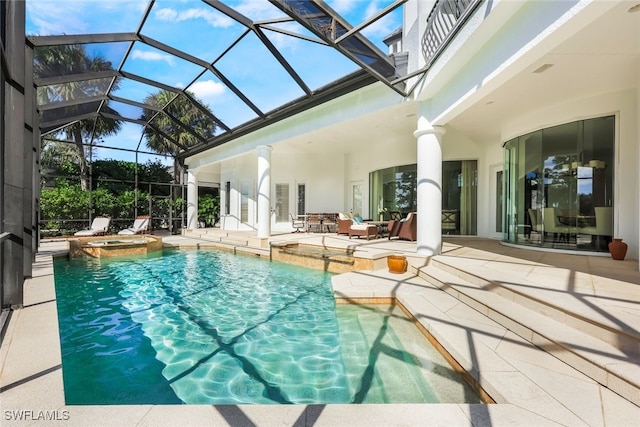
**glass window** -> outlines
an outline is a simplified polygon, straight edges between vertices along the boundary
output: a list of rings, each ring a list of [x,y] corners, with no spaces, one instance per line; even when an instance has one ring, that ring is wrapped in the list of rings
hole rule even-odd
[[[444,234],[477,235],[477,160],[463,160],[461,161],[443,161],[442,182],[442,230]],[[370,174],[371,203],[370,210],[373,214],[377,212],[382,213],[385,219],[390,219],[396,212],[404,218],[408,213],[417,211],[417,165],[413,164],[378,170]]]
[[[305,215],[306,213],[306,185],[304,184],[298,184],[298,188],[297,209],[297,215]]]
[[[503,171],[498,171],[496,174],[496,205],[495,209],[496,215],[495,231],[498,233],[502,233],[503,229]]]
[[[290,220],[289,213],[289,183],[277,183],[275,186],[276,197],[275,204],[275,216],[276,222],[286,222]]]
[[[240,221],[243,223],[248,223],[249,219],[249,195],[250,187],[249,183],[244,182],[240,184],[241,193],[240,216]]]
[[[225,215],[230,215],[230,201],[231,189],[231,185],[230,181],[226,181],[225,186],[225,193],[224,197],[225,201]]]
[[[607,251],[607,243],[612,237],[613,152],[615,133],[615,117],[610,116],[569,123],[541,130],[515,138],[505,144],[505,160],[506,228],[503,235],[506,241],[520,244],[572,250]]]

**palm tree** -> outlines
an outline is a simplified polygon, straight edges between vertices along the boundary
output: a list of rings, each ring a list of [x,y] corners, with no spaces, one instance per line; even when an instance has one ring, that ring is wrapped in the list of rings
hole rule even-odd
[[[217,127],[212,114],[208,115],[198,108],[185,96],[178,96],[174,93],[166,90],[162,90],[145,98],[144,103],[159,109],[164,109],[166,113],[159,113],[153,109],[144,109],[141,118],[145,122],[151,120],[151,125],[172,139],[170,140],[150,127],[144,129],[147,148],[161,154],[175,156],[183,149],[191,147],[202,141],[186,129],[190,129],[204,139],[212,138]],[[193,93],[187,92],[189,96],[210,112],[210,111]],[[176,124],[167,114],[180,121],[185,127]]]
[[[80,75],[84,73],[113,70],[112,63],[98,56],[89,56],[83,45],[62,45],[60,46],[46,46],[36,48],[34,54],[34,76],[41,78],[75,75]],[[87,159],[88,153],[84,145],[91,145],[92,139],[99,140],[105,136],[116,134],[122,128],[122,121],[99,116],[95,118],[77,121],[57,132],[65,135],[68,140],[72,140],[76,147],[82,188],[86,190],[89,186]],[[39,105],[56,102],[80,100],[105,94],[112,82],[110,78],[107,79],[82,80],[39,87],[37,94]],[[63,117],[72,117],[87,112],[90,103],[80,103],[75,105],[65,107],[59,114]],[[115,115],[120,115],[115,111],[104,104],[102,111]],[[118,80],[113,83],[113,89],[117,88]]]
[[[144,109],[140,119],[146,122],[150,122],[150,126],[146,126],[143,132],[146,139],[146,146],[151,150],[163,155],[171,155],[174,160],[174,182],[179,183],[180,166],[176,157],[179,152],[214,136],[217,126],[210,111],[193,93],[187,92],[188,96],[201,105],[209,114],[196,107],[186,96],[182,95],[177,96],[172,92],[165,90],[160,91],[145,98],[144,103],[153,107]],[[176,195],[171,191],[172,205],[176,206]],[[178,120],[184,126],[178,125],[174,119]],[[196,137],[194,133],[200,136],[201,138]],[[172,224],[173,228],[177,224]]]

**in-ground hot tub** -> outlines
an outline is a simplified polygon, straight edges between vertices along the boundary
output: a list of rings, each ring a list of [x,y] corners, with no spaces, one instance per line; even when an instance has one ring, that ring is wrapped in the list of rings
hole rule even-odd
[[[373,270],[386,267],[386,259],[387,253],[378,253],[376,254],[354,248],[335,248],[301,244],[297,242],[271,242],[270,255],[272,260],[303,266],[308,268],[319,269],[334,273],[343,273],[352,271],[367,270]]]
[[[162,238],[157,236],[147,235],[121,236],[117,236],[81,237],[69,239],[69,256],[73,258],[78,257],[84,257],[101,258],[144,254],[155,251],[162,250]]]

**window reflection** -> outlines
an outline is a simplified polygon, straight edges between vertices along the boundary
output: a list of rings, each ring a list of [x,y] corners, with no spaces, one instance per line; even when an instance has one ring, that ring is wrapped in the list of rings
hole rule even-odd
[[[520,244],[572,250],[607,251],[607,243],[613,235],[612,206],[614,128],[615,120],[613,116],[570,123],[542,130],[513,139],[505,144],[505,167],[506,219],[505,240]]]
[[[454,235],[477,235],[477,160],[464,160],[462,161],[444,161],[442,167],[442,233]],[[417,211],[417,165],[413,164],[379,170],[370,174],[371,203],[370,210],[372,216],[381,216],[385,220],[391,219],[395,214],[405,218],[408,213]]]

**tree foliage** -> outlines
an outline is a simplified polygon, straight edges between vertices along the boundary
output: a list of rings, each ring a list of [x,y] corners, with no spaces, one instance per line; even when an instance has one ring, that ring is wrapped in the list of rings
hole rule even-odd
[[[178,96],[173,92],[162,90],[145,98],[144,103],[165,111],[160,113],[154,109],[144,109],[140,119],[146,121],[153,119],[151,124],[171,139],[169,139],[149,127],[145,128],[144,133],[147,148],[161,154],[174,156],[184,149],[195,145],[201,141],[194,133],[206,140],[214,136],[217,127],[211,112],[194,94],[187,92],[189,96],[201,105],[210,114],[207,114],[195,106],[189,99],[182,95]],[[171,117],[176,119],[185,126],[176,123]]]
[[[71,82],[47,85],[38,88],[37,96],[39,106],[55,102],[77,102],[77,103],[43,113],[42,122],[77,117],[96,110],[95,101],[83,104],[82,100],[105,95],[109,87],[117,88],[118,84],[117,78],[113,78],[82,80]],[[113,70],[112,63],[98,56],[89,56],[83,45],[61,45],[59,46],[45,46],[36,48],[34,54],[34,75],[39,78],[46,78]],[[105,136],[116,134],[122,127],[121,121],[101,116],[76,121],[57,132],[75,143],[77,154],[77,160],[80,170],[81,184],[83,189],[88,189],[88,181],[87,158],[89,154],[85,149],[85,145],[90,146]],[[101,112],[109,113],[118,116],[118,112],[110,108],[107,101],[102,106]]]
[[[213,227],[219,218],[219,198],[211,194],[206,194],[199,197],[198,202],[198,219],[201,220],[202,219],[207,227]]]

